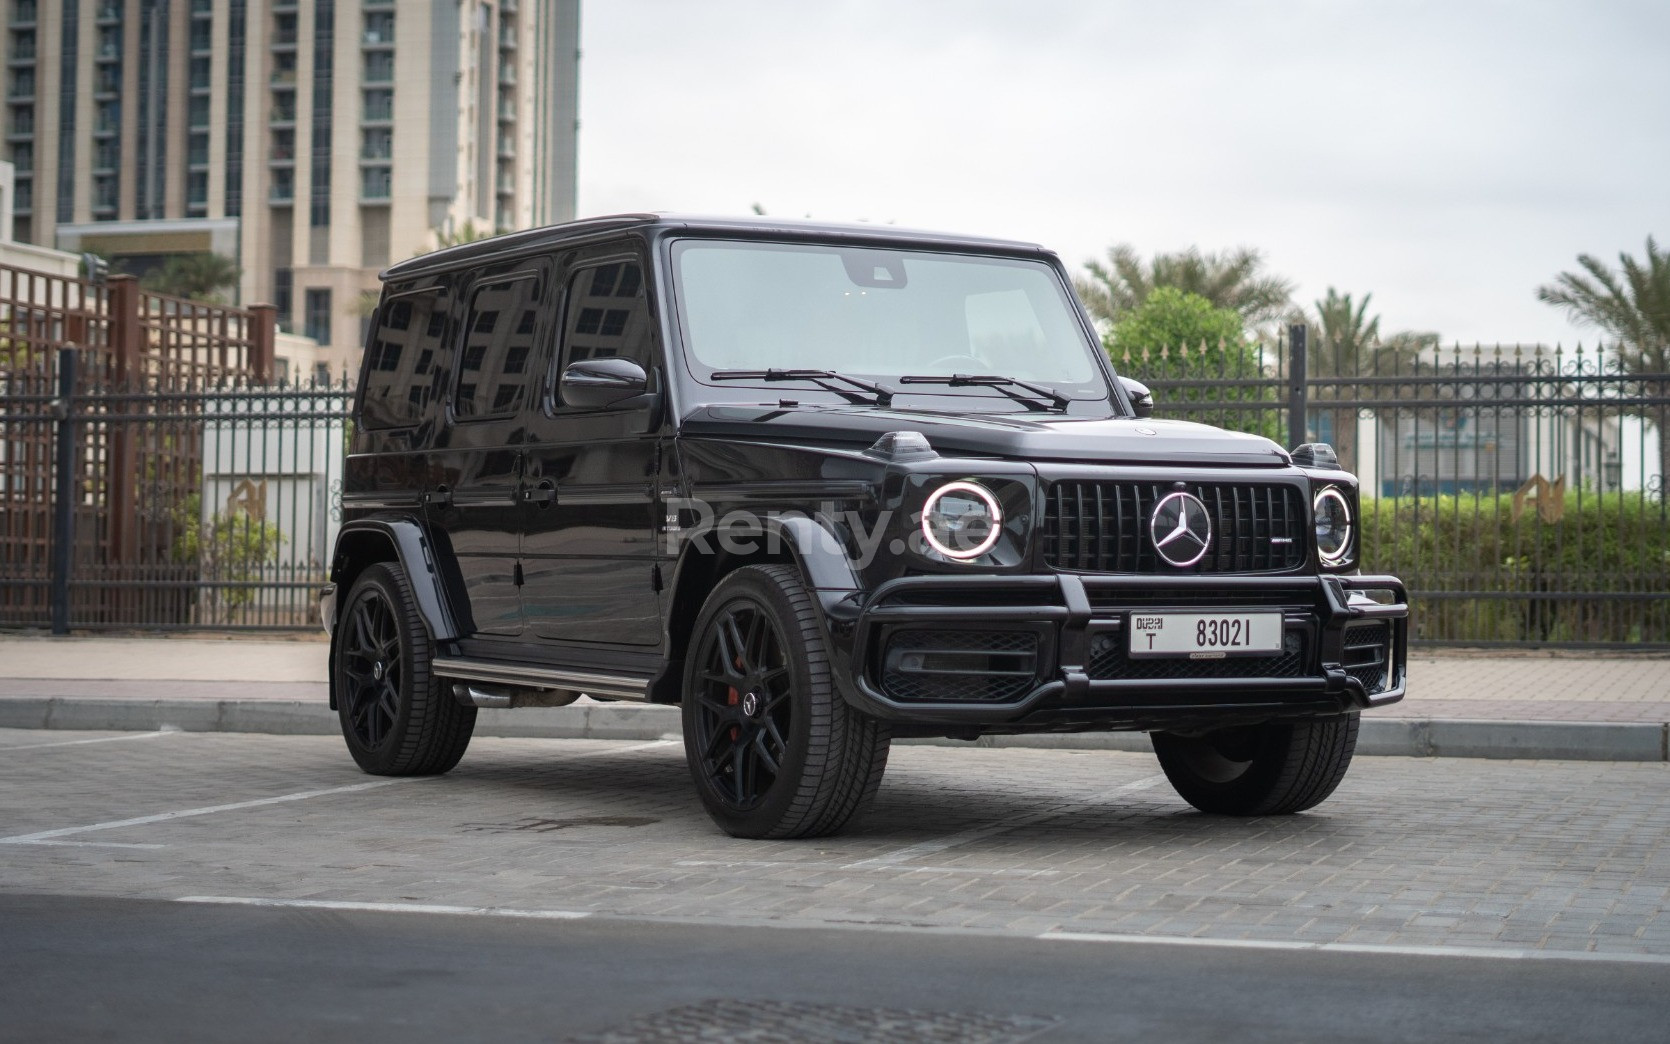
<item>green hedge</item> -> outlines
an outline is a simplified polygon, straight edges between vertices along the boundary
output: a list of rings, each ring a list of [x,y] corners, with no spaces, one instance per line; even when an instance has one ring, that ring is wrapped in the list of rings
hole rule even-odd
[[[1565,494],[1563,515],[1556,522],[1544,522],[1529,499],[1517,521],[1513,516],[1513,495],[1464,495],[1368,500],[1362,504],[1365,572],[1389,572],[1400,576],[1415,596],[1415,638],[1460,641],[1670,643],[1670,515],[1665,504],[1636,493],[1600,494],[1586,491]],[[1608,593],[1632,594],[1632,600],[1589,597]],[[1473,592],[1507,594],[1512,597],[1466,597]]]

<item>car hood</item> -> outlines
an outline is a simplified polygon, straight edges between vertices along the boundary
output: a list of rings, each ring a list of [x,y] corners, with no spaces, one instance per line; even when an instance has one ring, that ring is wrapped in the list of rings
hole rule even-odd
[[[1077,417],[1055,414],[952,415],[938,412],[857,405],[806,404],[791,406],[728,404],[699,406],[684,417],[680,429],[685,436],[766,439],[844,443],[861,450],[889,431],[919,431],[941,455],[998,457],[1030,461],[1071,461],[1105,463],[1267,466],[1276,468],[1291,463],[1288,453],[1266,438],[1178,420]]]

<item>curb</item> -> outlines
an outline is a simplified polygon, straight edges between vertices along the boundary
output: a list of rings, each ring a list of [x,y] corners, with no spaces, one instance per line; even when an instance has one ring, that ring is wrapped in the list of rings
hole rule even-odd
[[[1670,762],[1670,723],[1608,723],[1386,718],[1364,717],[1356,753],[1381,756]],[[282,735],[336,735],[339,730],[337,714],[318,701],[246,700],[148,700],[50,697],[0,697],[0,728],[65,730],[237,732]],[[595,705],[479,711],[475,735],[492,737],[633,740],[648,741],[681,734],[679,709],[669,706]],[[1140,732],[984,736],[978,740],[920,739],[899,740],[900,744],[1150,752],[1148,737]]]

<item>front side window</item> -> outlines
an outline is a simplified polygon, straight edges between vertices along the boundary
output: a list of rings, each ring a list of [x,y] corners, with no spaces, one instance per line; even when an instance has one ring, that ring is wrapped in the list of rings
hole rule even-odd
[[[540,280],[531,275],[485,284],[474,292],[465,321],[454,407],[454,415],[461,420],[515,414],[522,406],[530,379],[529,359],[534,351],[538,315]]]
[[[570,278],[565,310],[562,366],[588,359],[616,357],[629,359],[649,370],[653,351],[652,325],[641,263],[635,260],[623,260],[580,268]]]
[[[689,362],[699,380],[718,370],[830,369],[887,383],[903,376],[997,375],[1050,386],[1073,398],[1104,399],[1109,394],[1091,342],[1054,267],[1026,259],[864,247],[687,240],[674,245],[674,273]],[[1001,401],[990,389],[911,385],[912,394],[947,394]]]

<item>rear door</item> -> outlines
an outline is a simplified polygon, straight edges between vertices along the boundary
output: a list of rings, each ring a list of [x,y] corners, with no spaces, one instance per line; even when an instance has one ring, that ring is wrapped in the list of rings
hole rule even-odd
[[[437,441],[440,487],[431,496],[431,515],[438,528],[449,536],[474,622],[473,634],[514,638],[523,632],[519,546],[527,510],[520,495],[524,466],[526,404],[537,397],[538,379],[536,353],[542,297],[549,292],[548,264],[538,259],[503,264],[484,270],[467,289],[453,357],[455,363],[448,426]]]
[[[563,293],[560,328],[548,370],[546,406],[529,425],[524,481],[533,498],[522,548],[525,583],[522,603],[529,633],[537,637],[608,646],[654,647],[662,641],[657,568],[656,491],[658,416],[648,407],[584,409],[562,402],[558,381],[563,368],[576,360],[613,356],[635,360],[650,374],[652,388],[665,387],[656,328],[646,281],[647,268],[641,246],[634,241],[588,248],[567,256],[561,274]]]

